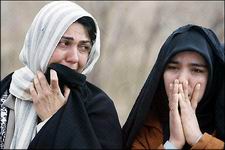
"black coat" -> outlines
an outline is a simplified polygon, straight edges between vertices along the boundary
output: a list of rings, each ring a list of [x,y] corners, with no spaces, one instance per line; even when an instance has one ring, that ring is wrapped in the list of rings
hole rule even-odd
[[[168,140],[169,134],[169,129],[168,112],[169,114],[167,95],[166,97],[165,90],[163,80],[163,75],[166,65],[173,56],[180,52],[188,50],[197,52],[205,59],[208,66],[209,75],[205,93],[196,110],[196,115],[202,132],[209,132],[210,135],[214,131],[216,131],[217,137],[224,141],[224,51],[221,46],[220,43],[215,34],[212,30],[200,26],[192,25],[187,25],[179,28],[170,35],[161,48],[157,58],[156,62],[147,79],[132,109],[124,126],[123,127],[124,147],[130,148],[135,138],[139,131],[142,127],[147,117],[149,112],[154,109],[155,105],[159,105],[158,101],[153,101],[156,97],[163,100],[160,102],[160,110],[163,110],[159,114],[165,118],[160,120],[163,127],[163,135],[164,141]]]
[[[65,66],[58,64],[51,64],[46,73],[47,80],[49,81],[49,72],[50,68],[56,70],[59,79],[59,83],[62,88],[66,84],[71,90],[67,103],[58,110],[47,122],[41,129],[29,145],[29,149],[42,149],[40,148],[54,149],[120,149],[122,146],[122,138],[121,129],[117,113],[112,100],[106,95],[103,91],[92,84],[86,81],[86,76],[78,73]],[[10,83],[10,76],[8,76],[4,82],[5,83]]]

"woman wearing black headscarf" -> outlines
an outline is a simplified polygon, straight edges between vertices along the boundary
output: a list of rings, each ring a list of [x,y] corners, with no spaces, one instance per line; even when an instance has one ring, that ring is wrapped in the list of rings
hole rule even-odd
[[[179,28],[170,35],[160,50],[158,57],[154,66],[138,97],[134,106],[123,128],[124,139],[126,148],[140,149],[173,148],[186,149],[190,148],[199,149],[224,149],[224,53],[219,41],[212,30],[200,26],[192,25],[187,25]]]
[[[35,17],[26,35],[25,41],[19,57],[24,66],[16,70],[1,81],[1,91],[0,95],[1,109],[0,149],[99,149],[118,149],[122,147],[122,138],[121,129],[117,113],[113,102],[105,92],[86,80],[86,75],[92,70],[100,55],[100,31],[96,19],[88,12],[74,2],[66,1],[54,1],[48,3],[42,7]]]

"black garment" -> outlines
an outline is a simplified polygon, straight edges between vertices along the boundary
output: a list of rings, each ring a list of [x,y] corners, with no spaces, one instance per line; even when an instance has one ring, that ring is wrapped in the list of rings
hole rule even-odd
[[[220,43],[215,34],[212,30],[200,26],[192,25],[187,25],[179,28],[170,35],[161,48],[157,59],[155,64],[144,85],[141,91],[123,128],[123,133],[125,144],[125,148],[130,148],[135,138],[139,131],[142,127],[147,117],[149,112],[156,109],[160,109],[159,113],[164,135],[163,134],[164,141],[168,140],[169,136],[169,115],[168,102],[164,86],[163,79],[163,75],[166,65],[170,60],[173,56],[180,52],[187,51],[193,51],[199,53],[205,60],[208,66],[209,75],[205,93],[196,110],[196,114],[199,124],[200,128],[202,132],[207,132],[210,134],[215,130],[217,137],[224,141],[224,53],[221,47]],[[160,107],[162,108],[155,108]]]
[[[2,79],[0,83],[1,87],[1,91],[0,96],[1,100],[0,104],[1,102],[1,123],[0,140],[0,148],[3,149],[4,147],[5,138],[6,136],[7,124],[9,113],[9,109],[7,107],[3,106],[3,104],[7,98],[9,94],[9,88],[11,81],[11,77],[13,73],[10,73],[10,74],[6,76],[3,80]]]
[[[71,90],[67,103],[56,112],[47,122],[38,133],[29,145],[29,149],[40,149],[44,148],[49,149],[86,149],[118,149],[122,148],[122,139],[121,128],[119,122],[117,113],[113,103],[111,99],[101,90],[95,86],[90,83],[86,81],[86,76],[78,73],[65,66],[58,64],[52,64],[48,69],[48,73],[50,68],[56,70],[59,80],[60,86],[67,85]],[[50,77],[46,74],[47,78]]]
[[[8,75],[2,80],[1,81],[1,85],[0,83],[1,87],[1,89],[0,98],[7,89],[8,91],[12,78],[11,78],[13,73],[14,72],[11,73]]]

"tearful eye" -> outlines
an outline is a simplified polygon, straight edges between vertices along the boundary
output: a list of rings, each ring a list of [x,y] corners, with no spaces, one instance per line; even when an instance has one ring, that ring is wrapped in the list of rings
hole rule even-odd
[[[63,48],[63,49],[68,47],[72,45],[72,42],[69,40],[65,39],[61,39],[57,45],[58,47]]]
[[[69,46],[69,42],[62,42],[60,41],[57,46],[61,47],[62,48],[67,48],[65,47]]]
[[[203,70],[198,68],[194,68],[193,70],[192,68],[192,72],[197,73],[203,73],[205,71]]]
[[[171,69],[177,69],[177,68],[173,66],[169,66],[166,68]]]
[[[87,45],[80,45],[79,47],[79,51],[82,53],[89,53],[91,50],[91,46]]]
[[[173,65],[169,65],[165,68],[168,70],[170,70],[174,71],[178,70],[178,67]]]

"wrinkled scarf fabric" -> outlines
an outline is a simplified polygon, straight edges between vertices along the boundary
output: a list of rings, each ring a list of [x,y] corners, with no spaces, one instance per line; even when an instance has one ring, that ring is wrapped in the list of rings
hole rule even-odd
[[[66,1],[54,1],[56,2],[51,2],[44,6],[39,12],[34,19],[26,35],[25,41],[19,57],[21,62],[26,66],[19,69],[14,72],[12,76],[12,80],[10,85],[9,92],[16,97],[15,108],[15,129],[11,146],[12,149],[19,148],[26,148],[33,137],[36,133],[35,129],[37,122],[37,116],[32,105],[32,101],[31,96],[29,93],[29,87],[32,81],[37,70],[44,72],[46,71],[49,60],[60,39],[69,26],[78,19],[84,16],[88,16],[92,18],[95,22],[97,30],[96,39],[89,56],[87,64],[83,70],[82,74],[86,74],[90,72],[97,61],[100,55],[100,32],[96,21],[94,17],[82,8],[76,4],[72,2]]]
[[[220,139],[224,140],[224,128],[221,126],[224,126],[224,111],[224,69],[224,54],[221,48],[220,43],[213,31],[209,29],[204,28],[200,26],[192,25],[187,25],[178,29],[171,34],[163,45],[159,53],[158,57],[154,66],[144,85],[126,122],[123,128],[123,132],[125,144],[125,147],[130,147],[134,139],[138,132],[141,128],[144,123],[147,116],[151,108],[153,108],[155,104],[153,99],[155,98],[156,94],[159,89],[163,89],[162,78],[163,72],[167,63],[171,57],[180,52],[187,50],[195,51],[202,55],[206,61],[208,65],[209,69],[209,78],[207,83],[206,92],[198,106],[196,112],[200,127],[203,132],[208,132],[210,133],[214,130],[216,130],[217,135]],[[162,122],[163,125],[164,141],[168,140],[169,135],[168,126],[168,118],[166,118],[164,123]],[[168,110],[168,100],[162,95],[163,104],[166,105],[165,110]],[[168,117],[168,114],[165,113],[165,116]]]
[[[48,70],[53,69],[57,72],[61,86],[67,85],[71,90],[67,103],[55,114],[48,121],[42,129],[38,133],[32,141],[28,149],[39,149],[46,148],[53,149],[60,148],[65,149],[69,148],[76,149],[94,149],[109,148],[113,149],[117,148],[121,148],[122,139],[118,131],[120,131],[120,125],[112,121],[111,117],[108,112],[115,112],[110,107],[106,107],[105,102],[106,98],[104,94],[100,92],[100,93],[95,89],[91,90],[89,83],[86,82],[86,77],[63,65],[59,64],[51,64]],[[117,127],[110,131],[102,130],[99,133],[96,128],[108,128]],[[98,116],[98,112],[105,116],[100,118],[92,116]],[[110,135],[106,138],[105,135]]]

